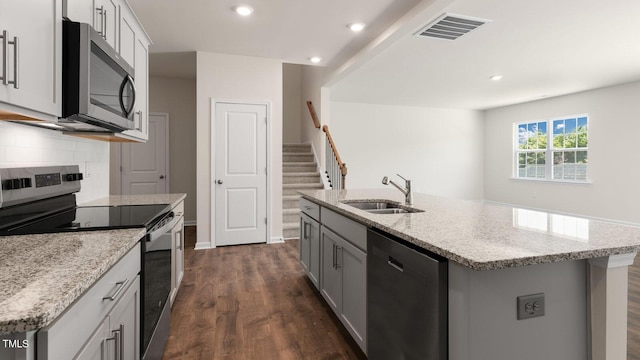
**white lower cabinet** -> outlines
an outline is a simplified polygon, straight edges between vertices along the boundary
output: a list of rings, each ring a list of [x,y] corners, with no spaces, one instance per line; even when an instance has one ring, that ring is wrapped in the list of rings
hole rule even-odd
[[[50,325],[37,333],[37,360],[75,359],[126,360],[138,360],[140,356],[140,279],[139,275],[141,255],[140,244],[139,243],[109,270],[86,292]]]
[[[140,327],[139,320],[140,318],[139,307],[140,296],[139,277],[137,277],[110,313],[103,320],[87,342],[79,352],[72,358],[79,360],[102,360],[113,359],[117,360],[134,359],[139,359],[139,335]]]
[[[183,217],[184,209],[184,203],[182,202],[173,209],[175,215],[180,217],[179,221],[172,230],[172,253],[171,286],[170,303],[172,307],[184,275],[184,215]]]

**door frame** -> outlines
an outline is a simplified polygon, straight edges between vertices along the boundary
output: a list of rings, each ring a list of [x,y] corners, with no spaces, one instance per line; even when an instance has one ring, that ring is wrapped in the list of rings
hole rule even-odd
[[[110,148],[110,195],[122,195],[122,145],[125,143],[119,142],[112,142]],[[166,136],[164,140],[166,142],[165,159],[166,173],[165,177],[166,181],[166,191],[169,192],[170,186],[170,144],[169,140],[170,136],[169,130],[170,126],[170,122],[169,113],[163,112],[149,112],[149,116],[160,116],[164,117],[166,125]]]
[[[216,133],[216,104],[220,103],[248,105],[261,105],[266,106],[266,166],[267,170],[266,177],[266,209],[267,219],[265,239],[265,243],[272,243],[271,232],[272,234],[271,225],[272,221],[271,210],[271,149],[272,127],[272,106],[271,101],[266,100],[262,101],[258,100],[232,100],[211,98],[210,107],[211,130],[210,133],[210,171],[209,175],[210,191],[210,222],[211,226],[210,231],[211,236],[210,247],[213,248],[217,247],[216,242],[213,238],[216,228],[216,212],[215,208],[216,200],[216,188],[214,182],[216,178],[215,167],[215,162],[216,158],[214,153],[215,147],[214,141]]]

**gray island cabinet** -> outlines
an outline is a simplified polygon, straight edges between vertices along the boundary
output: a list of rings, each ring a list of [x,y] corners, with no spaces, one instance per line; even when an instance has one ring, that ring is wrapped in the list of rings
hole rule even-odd
[[[300,238],[300,262],[313,285],[317,288],[330,307],[362,350],[366,353],[366,227],[305,199],[301,199],[300,203],[301,215]]]
[[[345,201],[383,200],[401,203],[405,200],[398,191],[384,190],[331,190],[303,191],[301,204],[316,210],[320,231],[320,247],[316,250],[306,245],[303,255],[303,237],[309,237],[309,226],[301,228],[301,262],[308,264],[320,264],[319,279],[306,270],[314,285],[318,280],[320,293],[363,351],[367,354],[367,342],[375,341],[372,334],[367,334],[367,228],[383,232],[411,247],[427,251],[447,259],[447,330],[445,336],[448,345],[447,358],[451,360],[485,359],[500,360],[514,359],[525,360],[552,359],[575,360],[626,360],[627,271],[640,247],[640,227],[604,221],[502,205],[496,205],[416,194],[414,206],[422,212],[391,214],[377,214],[349,206]],[[534,306],[536,317],[526,316]],[[527,302],[532,295],[537,301]]]

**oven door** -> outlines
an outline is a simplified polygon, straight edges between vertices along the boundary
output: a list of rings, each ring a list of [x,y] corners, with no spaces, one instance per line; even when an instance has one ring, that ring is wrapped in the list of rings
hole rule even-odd
[[[143,300],[142,319],[141,354],[143,359],[161,359],[169,333],[170,317],[170,308],[169,299],[171,288],[171,229],[179,219],[170,214],[164,219],[160,221],[164,224],[159,229],[153,230],[147,235],[143,257],[144,270],[142,275],[144,286],[142,293]]]

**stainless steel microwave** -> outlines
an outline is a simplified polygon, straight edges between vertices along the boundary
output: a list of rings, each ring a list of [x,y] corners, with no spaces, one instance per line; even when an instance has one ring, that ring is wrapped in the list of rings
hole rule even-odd
[[[134,69],[88,24],[69,21],[64,20],[63,24],[62,105],[62,115],[57,124],[79,131],[120,132],[134,128],[133,116],[136,95]]]

